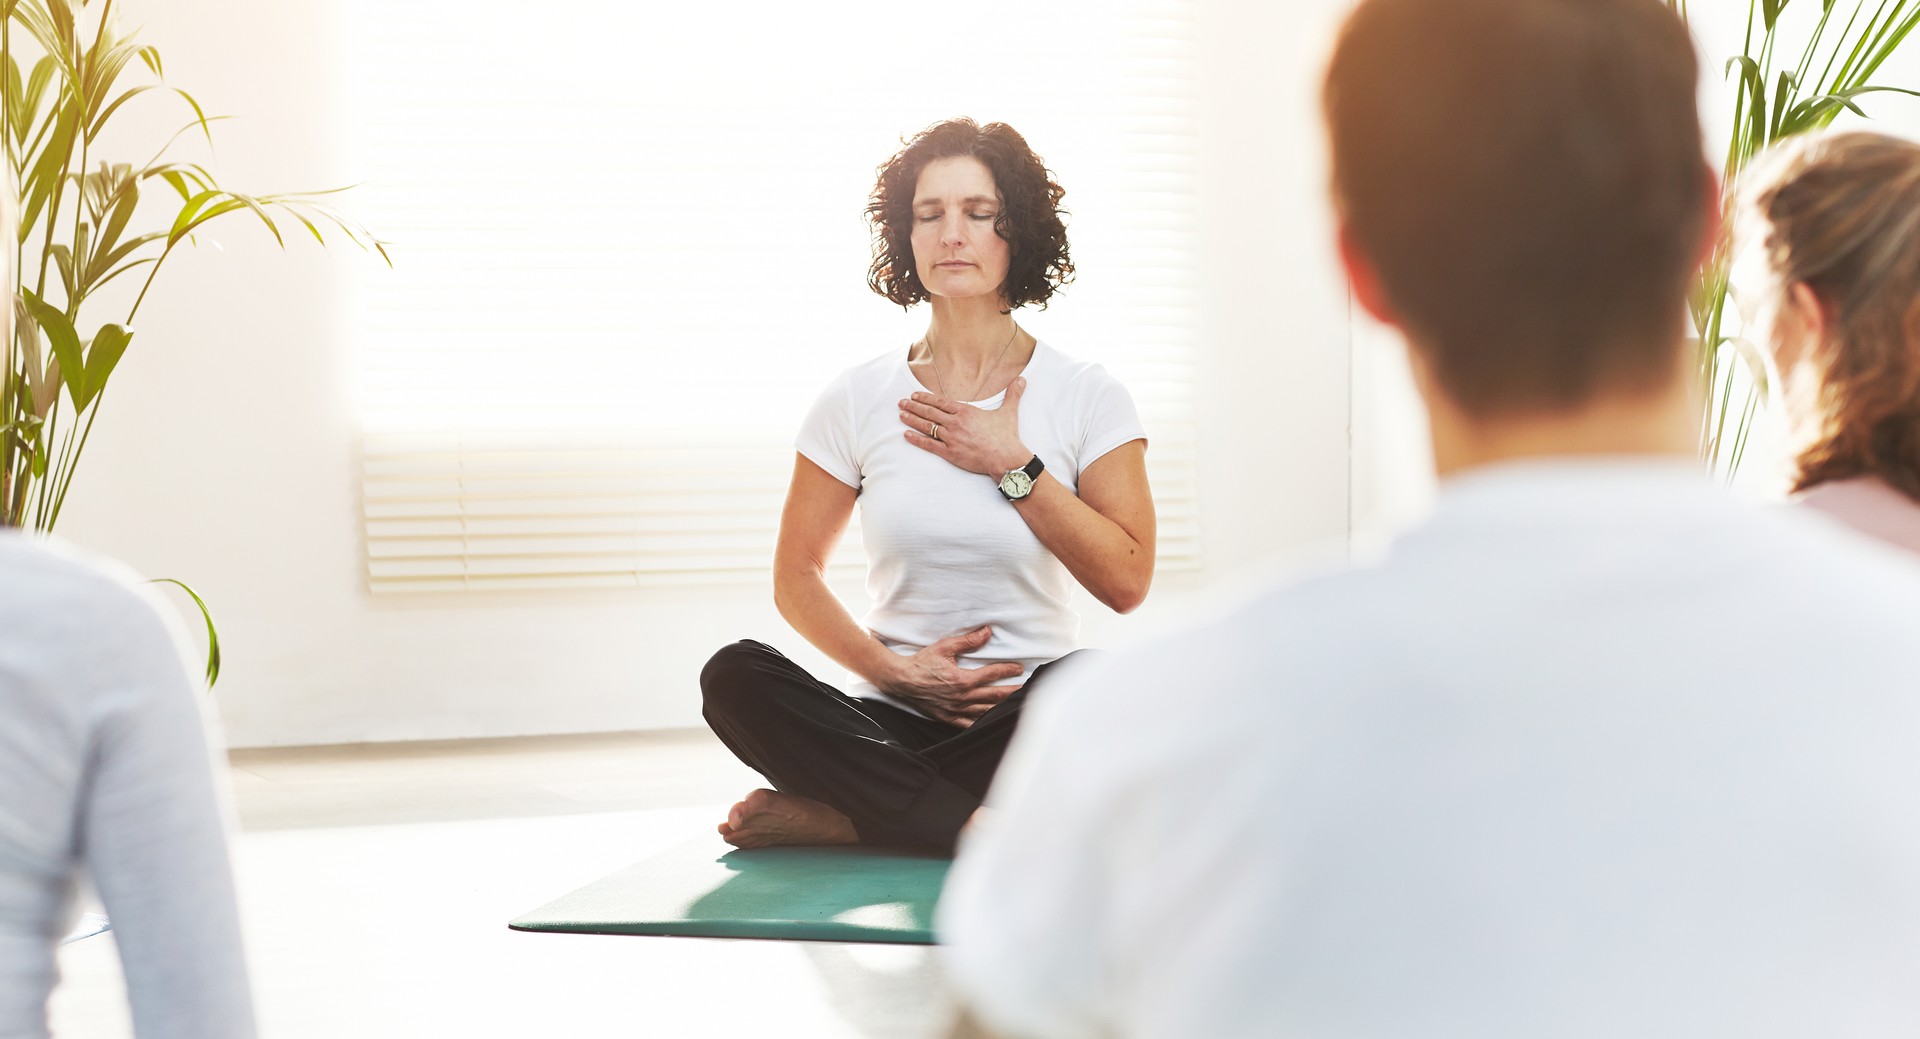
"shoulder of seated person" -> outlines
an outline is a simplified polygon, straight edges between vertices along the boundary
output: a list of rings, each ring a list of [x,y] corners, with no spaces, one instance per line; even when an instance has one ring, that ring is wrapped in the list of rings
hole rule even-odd
[[[24,534],[9,534],[0,539],[0,584],[19,591],[0,604],[0,611],[41,619],[48,626],[102,638],[99,625],[143,625],[157,619],[156,603],[134,572],[123,564],[57,539],[40,539]]]

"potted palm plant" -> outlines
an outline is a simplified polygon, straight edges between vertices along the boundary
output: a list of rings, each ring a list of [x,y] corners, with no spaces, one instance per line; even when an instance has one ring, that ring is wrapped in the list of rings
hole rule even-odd
[[[0,137],[16,231],[6,261],[13,275],[12,334],[4,337],[6,356],[0,371],[0,524],[47,533],[55,529],[116,366],[135,341],[139,312],[171,255],[211,221],[234,215],[258,220],[285,248],[283,229],[308,233],[324,247],[332,234],[387,258],[385,243],[326,203],[328,192],[252,195],[225,189],[204,165],[172,158],[175,146],[188,133],[212,140],[211,121],[191,94],[166,82],[160,52],[117,29],[109,0],[0,0]],[[140,163],[105,151],[99,138],[128,105],[170,102],[179,105],[184,125]],[[210,645],[208,679],[218,677],[218,638],[204,602],[182,583],[207,620]]]

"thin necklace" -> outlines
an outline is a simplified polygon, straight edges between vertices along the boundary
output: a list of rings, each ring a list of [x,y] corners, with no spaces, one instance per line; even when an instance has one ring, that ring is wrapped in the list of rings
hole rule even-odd
[[[1001,353],[970,397],[964,399],[963,403],[978,399],[980,392],[991,379],[992,375],[1000,366],[1019,332],[1016,321],[1010,336]],[[942,398],[952,399],[945,392],[930,335],[922,337],[929,354],[929,361],[936,379],[936,385]]]

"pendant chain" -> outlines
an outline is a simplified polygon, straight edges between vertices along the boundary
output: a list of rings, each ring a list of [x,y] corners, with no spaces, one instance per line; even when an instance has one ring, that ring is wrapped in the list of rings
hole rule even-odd
[[[972,396],[962,401],[967,403],[978,398],[980,391],[984,389],[1004,360],[1019,332],[1019,328],[1016,322],[1010,335],[999,356],[978,385]],[[921,340],[926,344],[937,387],[942,398],[953,399],[946,394],[930,334]]]

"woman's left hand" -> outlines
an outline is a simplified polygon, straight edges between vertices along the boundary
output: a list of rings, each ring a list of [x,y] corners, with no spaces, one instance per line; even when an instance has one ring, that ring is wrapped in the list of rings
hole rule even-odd
[[[900,419],[907,428],[905,435],[910,442],[964,470],[997,479],[1010,470],[1026,465],[1033,455],[1022,443],[1018,431],[1018,404],[1027,384],[1023,376],[1010,383],[999,408],[985,411],[970,404],[949,400],[921,391],[900,402]]]

